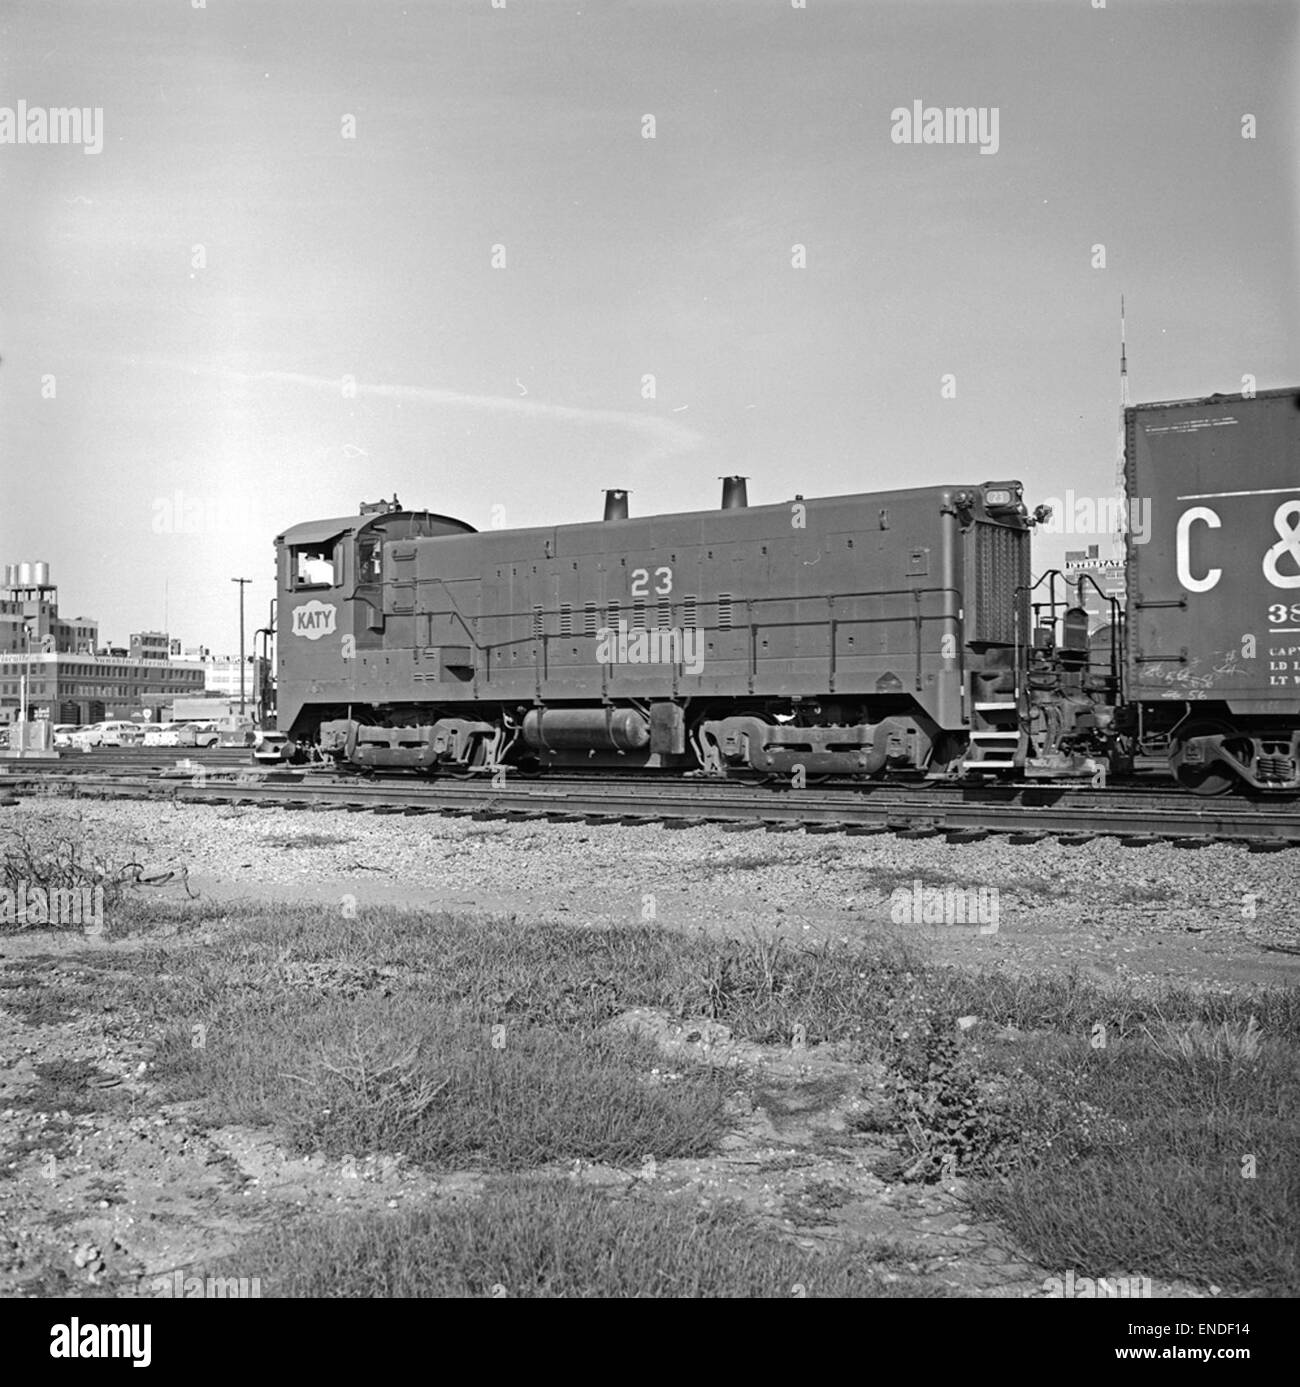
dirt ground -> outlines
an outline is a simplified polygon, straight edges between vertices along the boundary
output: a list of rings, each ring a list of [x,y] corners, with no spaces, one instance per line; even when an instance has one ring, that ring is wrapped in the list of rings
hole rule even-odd
[[[281,826],[256,813],[228,826],[260,834],[260,846],[318,836],[334,843],[277,850],[294,868],[260,872],[236,835],[196,863],[193,842],[214,839],[218,812],[200,807],[150,824],[101,806],[81,814],[86,831],[117,836],[174,879],[152,890],[174,899],[356,902],[515,917],[521,929],[541,919],[593,925],[640,917],[649,881],[657,919],[669,927],[835,941],[902,933],[935,960],[1020,971],[1076,966],[1098,981],[1297,984],[1300,966],[1293,909],[1299,853],[1253,858],[1233,848],[1139,860],[1145,849],[1121,857],[1139,890],[1083,870],[1074,889],[1041,900],[1010,887],[995,932],[941,924],[898,924],[885,889],[869,889],[871,871],[890,883],[967,870],[944,844],[720,832],[408,821],[299,812]],[[32,928],[0,936],[0,1295],[172,1293],[175,1274],[228,1252],[267,1222],[301,1210],[402,1208],[419,1201],[472,1196],[483,1184],[481,1171],[423,1174],[392,1158],[343,1162],[291,1156],[263,1131],[205,1128],[188,1106],[163,1103],[149,1076],[154,1040],[145,1023],[119,1016],[110,1043],[102,1019],[113,1006],[113,960],[141,943]],[[653,1036],[669,1065],[722,1064],[744,1078],[730,1101],[734,1128],[718,1155],[624,1170],[578,1164],[555,1175],[621,1189],[632,1196],[704,1203],[733,1199],[811,1248],[860,1237],[879,1240],[891,1275],[921,1276],[964,1296],[1037,1296],[1060,1269],[1036,1266],[968,1213],[961,1179],[923,1187],[889,1182],[876,1175],[891,1139],[860,1130],[879,1080],[833,1045],[787,1051],[741,1043],[715,1024],[638,1011],[614,1022]],[[1068,881],[1068,871],[1002,849],[980,866],[1010,882],[1029,868]],[[59,977],[84,983],[86,1004],[65,1014],[42,1002]],[[603,887],[575,889],[572,849],[583,859],[616,866]],[[429,879],[429,863],[467,854],[476,859],[473,871]],[[1215,1289],[1156,1281],[1154,1295],[1213,1295]],[[386,837],[409,852],[414,826],[424,834],[410,870],[386,845]],[[696,870],[732,854],[736,871]],[[1254,895],[1269,908],[1236,909],[1237,899]],[[1143,1269],[1114,1267],[1104,1275],[1141,1275]]]

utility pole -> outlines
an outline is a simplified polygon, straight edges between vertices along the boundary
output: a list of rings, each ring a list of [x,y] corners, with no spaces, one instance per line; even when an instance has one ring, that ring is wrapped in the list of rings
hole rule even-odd
[[[242,721],[245,713],[245,658],[244,587],[253,580],[233,577],[232,581],[240,585],[240,654],[239,658],[240,670],[240,716]]]
[[[1120,332],[1121,339],[1119,433],[1117,451],[1116,482],[1117,492],[1122,494],[1126,483],[1125,461],[1126,447],[1126,410],[1131,405],[1126,350],[1126,333],[1124,295],[1121,295]]]

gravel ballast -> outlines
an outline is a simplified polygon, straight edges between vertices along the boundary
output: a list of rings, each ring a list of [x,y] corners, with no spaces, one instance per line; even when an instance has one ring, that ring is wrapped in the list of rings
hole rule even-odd
[[[200,805],[31,800],[0,810],[0,829],[79,838],[111,862],[140,861],[150,874],[173,872],[173,894],[182,876],[205,898],[301,901],[348,909],[377,905],[513,915],[523,924],[548,921],[590,926],[656,921],[668,927],[742,933],[752,930],[815,941],[901,936],[922,945],[938,959],[1013,967],[1078,966],[1099,978],[1295,982],[1300,976],[1300,851],[1252,855],[1245,847],[1218,844],[1192,851],[1163,844],[1127,849],[1110,837],[1067,848],[1050,839],[1017,847],[995,836],[975,844],[827,834],[729,832],[716,825],[669,832],[660,826],[601,826]]]

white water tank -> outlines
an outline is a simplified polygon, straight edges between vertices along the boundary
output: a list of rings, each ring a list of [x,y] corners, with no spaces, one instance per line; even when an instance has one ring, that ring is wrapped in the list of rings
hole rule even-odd
[[[17,585],[21,587],[27,587],[32,585],[32,564],[29,562],[20,562],[17,567]]]
[[[16,579],[15,565],[11,564],[6,564],[4,570],[4,582],[6,587],[15,587]]]
[[[36,586],[41,587],[49,586],[50,582],[50,566],[48,562],[44,561],[38,561],[33,564],[34,576],[34,582]]]

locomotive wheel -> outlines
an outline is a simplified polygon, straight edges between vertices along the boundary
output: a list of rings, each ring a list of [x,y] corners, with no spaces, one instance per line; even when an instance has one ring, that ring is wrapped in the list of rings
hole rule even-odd
[[[433,773],[447,779],[469,780],[477,777],[487,761],[487,742],[481,737],[474,740],[470,754],[463,766],[459,766],[454,769],[442,769]]]
[[[1198,795],[1209,797],[1230,793],[1239,784],[1232,772],[1220,763],[1204,766],[1185,763],[1182,758],[1185,741],[1195,737],[1214,735],[1230,737],[1235,729],[1224,723],[1213,721],[1192,724],[1184,730],[1170,754],[1170,764],[1176,779],[1182,787]]]

